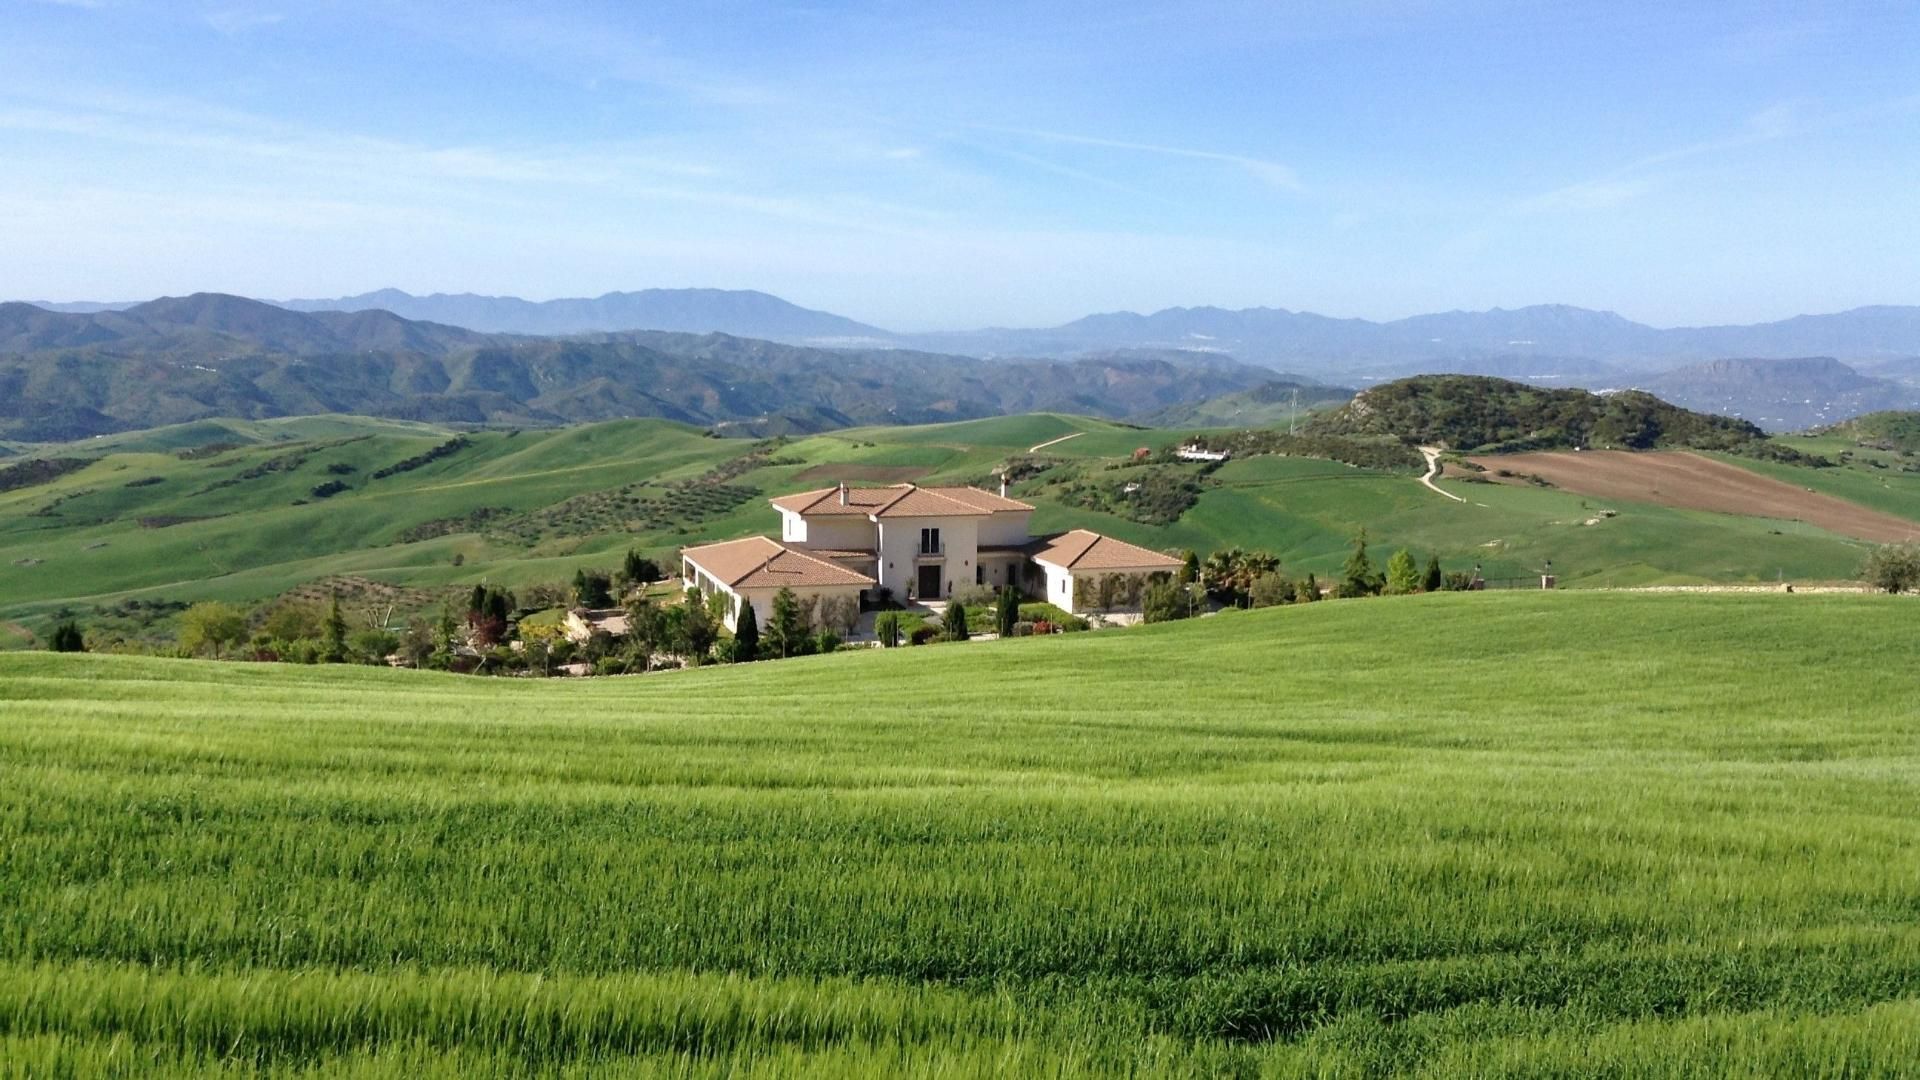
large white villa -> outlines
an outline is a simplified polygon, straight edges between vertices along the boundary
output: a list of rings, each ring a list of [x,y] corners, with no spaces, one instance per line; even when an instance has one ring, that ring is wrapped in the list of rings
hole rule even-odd
[[[872,601],[882,592],[902,601],[944,600],[966,585],[1015,586],[1071,612],[1092,610],[1099,578],[1115,575],[1152,575],[1177,571],[1178,559],[1082,529],[1036,537],[1030,531],[1032,505],[973,487],[922,487],[910,484],[865,488],[844,485],[770,499],[783,521],[779,540],[757,537],[687,548],[681,552],[684,581],[706,594],[723,593],[731,598],[725,621],[733,629],[741,601],[752,602],[762,626],[770,616],[773,596],[784,586],[802,598],[850,596]]]

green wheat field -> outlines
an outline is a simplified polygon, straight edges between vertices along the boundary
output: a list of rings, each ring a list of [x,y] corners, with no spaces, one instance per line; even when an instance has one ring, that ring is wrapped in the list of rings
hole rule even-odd
[[[37,654],[0,655],[0,1076],[335,1075],[421,1078],[545,1075],[1899,1076],[1920,1068],[1920,602],[1888,596],[1448,594],[1289,607],[1123,631],[830,656],[624,679],[528,682],[374,670]]]

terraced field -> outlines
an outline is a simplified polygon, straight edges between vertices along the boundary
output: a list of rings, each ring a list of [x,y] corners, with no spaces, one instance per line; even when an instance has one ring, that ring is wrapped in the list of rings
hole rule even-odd
[[[1889,661],[1888,642],[1908,640],[1916,601],[1884,597],[1555,594],[1445,594],[1274,609],[1120,632],[831,656],[636,678],[562,682],[469,679],[425,673],[78,656],[0,655],[0,1071],[13,1075],[945,1075],[1903,1076],[1920,1057],[1920,746],[1910,665]]]

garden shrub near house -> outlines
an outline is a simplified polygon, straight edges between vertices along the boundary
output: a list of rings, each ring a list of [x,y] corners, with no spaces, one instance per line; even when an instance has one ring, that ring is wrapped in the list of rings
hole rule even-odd
[[[1191,590],[1194,586],[1186,585],[1171,581],[1152,584],[1146,591],[1142,603],[1143,622],[1156,623],[1188,618],[1193,613],[1194,603]]]
[[[944,637],[950,641],[967,641],[970,637],[965,605],[955,602],[948,605],[943,620]]]

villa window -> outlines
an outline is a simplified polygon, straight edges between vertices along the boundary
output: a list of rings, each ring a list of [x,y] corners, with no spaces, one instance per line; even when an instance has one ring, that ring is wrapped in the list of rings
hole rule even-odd
[[[921,528],[920,533],[920,555],[936,555],[942,553],[940,529],[936,528]]]

